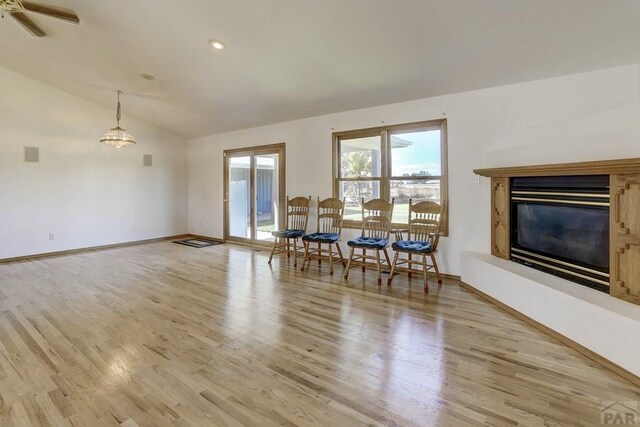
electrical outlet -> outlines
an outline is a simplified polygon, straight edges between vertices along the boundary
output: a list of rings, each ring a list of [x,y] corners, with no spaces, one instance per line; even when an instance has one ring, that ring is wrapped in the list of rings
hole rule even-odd
[[[480,175],[475,174],[474,177],[474,183],[476,184],[480,184]]]
[[[53,234],[55,233],[49,233],[49,239],[50,241],[54,240],[55,235]]]
[[[199,221],[199,224],[197,224],[201,227],[203,223],[202,221]]]

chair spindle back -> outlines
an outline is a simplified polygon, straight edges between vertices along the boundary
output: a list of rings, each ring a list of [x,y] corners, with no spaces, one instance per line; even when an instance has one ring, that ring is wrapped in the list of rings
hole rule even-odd
[[[431,242],[432,250],[436,249],[438,244],[442,209],[441,205],[430,201],[425,201],[414,203],[410,198],[409,205],[409,229],[408,236],[409,240],[423,241],[427,241]]]
[[[365,203],[364,198],[362,198],[362,237],[371,238],[379,238],[388,239],[390,234],[394,204],[394,199],[390,202],[383,199],[374,199]]]
[[[321,201],[318,196],[317,215],[317,233],[334,233],[340,235],[341,233],[343,220],[345,201],[337,198],[328,198]]]
[[[311,197],[306,198],[304,197],[295,197],[291,199],[287,195],[287,221],[286,228],[293,230],[302,230],[306,232],[311,201]]]

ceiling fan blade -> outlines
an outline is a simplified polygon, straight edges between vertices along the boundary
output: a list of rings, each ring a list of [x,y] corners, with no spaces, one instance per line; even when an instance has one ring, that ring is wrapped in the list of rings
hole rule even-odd
[[[80,22],[79,17],[72,11],[67,11],[27,1],[21,1],[22,4],[25,10],[46,15],[52,17],[60,19],[77,24],[81,23]]]
[[[27,16],[20,12],[15,12],[10,15],[15,19],[26,29],[33,35],[37,37],[42,37],[46,36],[46,33],[30,19]]]

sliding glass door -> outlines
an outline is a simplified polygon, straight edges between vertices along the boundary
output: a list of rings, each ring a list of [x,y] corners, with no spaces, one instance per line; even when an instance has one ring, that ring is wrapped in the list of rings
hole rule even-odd
[[[279,229],[284,225],[283,211],[285,207],[284,180],[285,144],[253,147],[237,150],[228,150],[224,152],[225,164],[225,239],[250,243],[258,243],[273,242],[271,232]]]
[[[228,156],[228,188],[226,189],[228,210],[227,216],[228,220],[227,238],[232,237],[245,239],[249,239],[252,235],[251,206],[251,171],[252,158],[248,155],[240,155],[236,156]]]

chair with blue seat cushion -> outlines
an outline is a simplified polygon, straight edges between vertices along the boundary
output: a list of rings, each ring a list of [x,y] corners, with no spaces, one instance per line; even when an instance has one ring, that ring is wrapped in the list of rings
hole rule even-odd
[[[409,253],[428,253],[432,251],[432,246],[430,242],[426,241],[403,240],[397,241],[392,244],[392,249],[399,251],[403,251]]]
[[[362,212],[362,227],[361,236],[351,240],[347,243],[350,248],[349,260],[343,277],[348,278],[349,272],[354,261],[361,266],[363,271],[368,267],[376,266],[377,271],[377,279],[378,285],[381,285],[381,273],[382,269],[381,256],[381,252],[383,253],[388,267],[391,266],[387,250],[394,206],[394,199],[390,202],[383,199],[375,199],[365,203],[364,197],[361,204]],[[375,251],[375,256],[367,255],[367,250]],[[355,253],[356,250],[362,250],[361,255]],[[369,259],[375,260],[375,264],[367,261]]]
[[[280,238],[297,238],[301,237],[305,234],[303,230],[289,229],[285,229],[287,230],[278,231],[274,231],[270,234],[275,237]]]
[[[354,247],[372,249],[378,249],[376,248],[385,249],[388,245],[388,239],[382,238],[374,238],[358,237],[355,239],[351,240],[347,243],[349,247]]]
[[[302,268],[303,272],[307,263],[310,265],[312,259],[317,259],[320,267],[322,259],[328,255],[330,270],[330,274],[333,274],[333,265],[334,255],[338,255],[344,267],[345,263],[339,244],[341,235],[344,210],[344,201],[336,198],[330,198],[320,201],[318,197],[317,210],[317,232],[304,235],[302,239],[305,251]]]
[[[287,258],[290,258],[291,252],[291,248],[293,245],[294,261],[294,267],[297,267],[298,247],[298,240],[305,234],[307,226],[311,200],[310,195],[308,198],[302,197],[296,197],[290,200],[287,195],[286,218],[286,228],[283,230],[277,230],[272,232],[272,236],[275,238],[271,254],[268,263],[271,264],[274,255],[287,252]]]
[[[312,233],[306,235],[304,240],[309,242],[332,243],[338,242],[341,236],[337,233],[323,233],[320,232],[316,233]]]
[[[410,278],[412,273],[423,273],[424,289],[428,293],[428,270],[434,269],[438,284],[442,282],[435,256],[438,244],[442,207],[435,202],[427,201],[416,203],[409,199],[409,227],[407,240],[399,240],[393,243],[392,247],[395,252],[394,258],[387,285],[391,285],[394,275],[400,272],[407,273]],[[397,270],[397,265],[408,264],[406,269]],[[412,268],[413,264],[421,264],[421,269]],[[399,254],[406,254],[406,259],[399,259]],[[415,261],[414,257],[421,258],[421,262]],[[427,258],[431,259],[431,264],[427,264]]]

